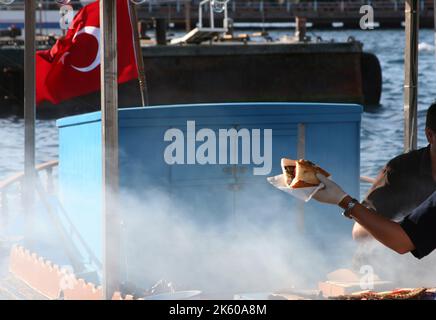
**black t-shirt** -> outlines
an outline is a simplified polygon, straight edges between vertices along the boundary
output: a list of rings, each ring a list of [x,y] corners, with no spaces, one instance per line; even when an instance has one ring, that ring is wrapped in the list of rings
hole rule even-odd
[[[433,194],[407,216],[400,223],[400,224],[415,246],[415,250],[411,252],[416,258],[420,259],[432,252],[436,247],[436,191]]]
[[[430,151],[430,146],[404,154],[400,155],[389,161],[377,178],[376,181],[369,191],[365,199],[362,203],[369,208],[373,209],[379,214],[390,219],[400,220],[427,199],[436,189],[436,182],[433,180],[432,173]]]

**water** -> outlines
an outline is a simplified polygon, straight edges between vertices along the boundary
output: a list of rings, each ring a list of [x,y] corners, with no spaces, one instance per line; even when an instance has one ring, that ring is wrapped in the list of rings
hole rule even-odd
[[[403,82],[404,76],[403,65],[404,43],[404,30],[376,30],[370,31],[346,30],[318,31],[314,30],[308,32],[313,36],[321,36],[324,40],[333,39],[345,41],[351,36],[364,43],[364,49],[376,54],[381,62],[383,73],[383,92],[381,101],[382,107],[364,113],[362,121],[361,146],[361,175],[375,176],[385,163],[394,156],[401,153],[403,149]],[[427,144],[424,133],[425,111],[436,96],[436,61],[433,44],[433,32],[429,30],[421,30],[420,35],[419,74],[419,131],[418,142],[420,147]],[[9,118],[0,120],[0,179],[22,170],[23,166],[23,123],[21,119]],[[57,158],[58,150],[58,134],[55,121],[39,120],[36,125],[37,143],[36,158],[38,163]],[[281,32],[273,32],[272,36],[277,39],[287,33]],[[369,185],[362,185],[362,194],[366,191]]]
[[[375,176],[387,161],[393,157],[403,152],[404,123],[403,102],[404,56],[405,35],[403,30],[379,30],[375,31],[345,30],[343,31],[313,32],[325,39],[347,40],[348,36],[352,36],[364,43],[364,50],[375,53],[380,61],[383,74],[383,88],[380,108],[373,110],[366,110],[362,118],[361,145],[361,175]],[[419,57],[418,135],[418,146],[422,147],[427,145],[424,131],[426,110],[436,98],[436,61],[434,49],[434,34],[432,30],[421,30],[419,37],[420,48]],[[361,190],[364,194],[368,186],[363,184]]]
[[[24,154],[24,129],[23,120],[14,117],[4,119],[0,119],[0,180],[10,175],[23,170]],[[58,153],[58,132],[54,121],[38,120],[36,122],[36,161],[39,163],[55,159],[57,159]]]

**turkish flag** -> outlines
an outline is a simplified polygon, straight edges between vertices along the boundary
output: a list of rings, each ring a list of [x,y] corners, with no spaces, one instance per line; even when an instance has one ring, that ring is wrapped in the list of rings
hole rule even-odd
[[[36,101],[37,105],[46,99],[54,104],[68,99],[100,90],[100,37],[99,0],[82,8],[75,16],[65,37],[59,39],[51,49],[37,52],[36,57]],[[117,31],[118,65],[118,83],[122,83],[139,77],[138,76],[135,54],[134,39],[129,10],[130,0],[117,0]]]

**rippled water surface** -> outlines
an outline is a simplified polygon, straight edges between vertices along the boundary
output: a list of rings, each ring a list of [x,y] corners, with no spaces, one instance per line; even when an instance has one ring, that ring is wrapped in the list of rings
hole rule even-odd
[[[363,31],[358,30],[320,31],[312,30],[311,35],[320,36],[324,39],[346,40],[350,35],[364,43],[364,49],[376,54],[381,62],[383,73],[383,83],[382,106],[374,110],[368,110],[364,113],[362,121],[361,146],[361,173],[365,175],[374,176],[387,160],[403,151],[403,85],[404,73],[403,68],[404,32],[400,30],[385,30]],[[429,30],[421,30],[420,35],[419,76],[419,146],[425,146],[426,142],[423,130],[426,109],[435,98],[436,86],[436,61],[433,43],[433,32]],[[14,118],[0,119],[0,179],[21,170],[23,166],[23,120]],[[36,125],[37,143],[37,161],[41,162],[57,158],[58,148],[58,133],[54,121],[48,121],[38,120]],[[274,32],[273,37],[278,38],[286,33]]]

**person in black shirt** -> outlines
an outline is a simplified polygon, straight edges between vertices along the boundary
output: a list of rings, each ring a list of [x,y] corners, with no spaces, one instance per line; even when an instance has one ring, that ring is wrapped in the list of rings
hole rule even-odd
[[[344,214],[348,217],[354,219],[356,223],[353,229],[353,238],[358,239],[371,236],[389,248],[401,254],[411,252],[416,258],[420,259],[432,252],[436,247],[436,102],[428,108],[425,132],[429,145],[425,148],[396,157],[387,164],[362,204],[348,195],[334,182],[321,175],[317,175],[325,187],[316,193],[313,198],[324,203],[336,204],[345,209]]]
[[[429,254],[436,248],[436,191],[408,216],[406,216],[400,223],[400,225],[411,241],[413,248],[409,245],[405,252],[411,252],[416,258],[420,259]]]
[[[404,154],[400,155],[389,161],[379,175],[362,203],[365,206],[375,211],[379,214],[392,220],[399,221],[417,207],[436,190],[436,103],[433,103],[428,109],[427,114],[425,134],[429,143],[427,147]],[[357,223],[355,223],[352,234],[355,240],[362,240],[371,235]]]
[[[317,192],[313,197],[319,202],[338,205],[345,210],[344,215],[355,220],[371,234],[377,240],[389,248],[401,254],[411,252],[416,258],[420,259],[432,252],[436,247],[436,192],[435,192],[401,221],[395,222],[360,204],[343,191],[336,183],[320,174],[316,174],[320,181],[324,184],[324,188]]]

